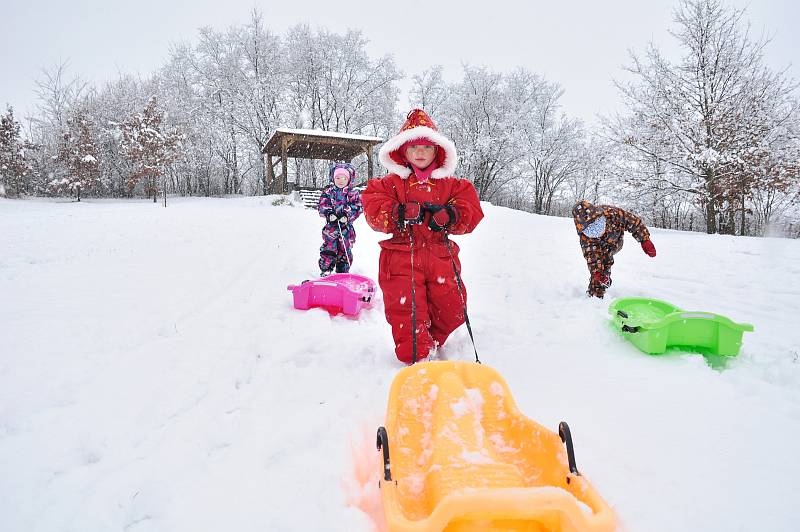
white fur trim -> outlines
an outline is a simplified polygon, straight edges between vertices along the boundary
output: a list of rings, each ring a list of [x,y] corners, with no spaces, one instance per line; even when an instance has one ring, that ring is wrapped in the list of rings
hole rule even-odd
[[[403,178],[407,178],[411,172],[409,168],[401,165],[392,160],[389,154],[398,149],[408,141],[421,138],[427,138],[445,150],[445,159],[443,165],[432,172],[431,178],[435,179],[452,176],[457,166],[457,152],[454,143],[437,131],[425,126],[421,126],[406,130],[391,138],[382,146],[379,152],[379,160],[389,171]]]

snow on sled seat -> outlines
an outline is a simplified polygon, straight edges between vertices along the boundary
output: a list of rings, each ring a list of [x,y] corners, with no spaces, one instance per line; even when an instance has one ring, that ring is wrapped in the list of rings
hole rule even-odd
[[[753,325],[746,323],[736,323],[724,316],[708,312],[685,311],[669,303],[657,299],[643,298],[623,298],[613,301],[608,310],[616,329],[622,332],[623,336],[646,354],[663,354],[670,348],[727,356],[737,356],[742,343],[743,332],[753,332]]]
[[[375,290],[375,283],[368,277],[354,274],[345,273],[330,275],[319,279],[304,281],[299,285],[288,285],[286,289],[292,291],[294,307],[300,310],[307,310],[313,307],[323,308],[332,314],[342,313],[349,316],[357,316],[362,308],[371,306]]]
[[[568,425],[562,422],[557,434],[527,418],[518,410],[505,381],[494,369],[473,362],[436,361],[417,364],[401,370],[395,378],[390,391],[385,426],[378,429],[377,444],[383,459],[380,487],[385,518],[390,532],[454,531],[577,531],[601,532],[616,530],[616,519],[612,511],[577,469]]]

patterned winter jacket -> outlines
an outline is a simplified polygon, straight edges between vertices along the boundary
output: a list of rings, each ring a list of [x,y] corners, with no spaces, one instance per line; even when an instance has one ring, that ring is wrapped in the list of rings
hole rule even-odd
[[[593,205],[587,201],[583,200],[575,205],[572,212],[576,229],[580,239],[580,244],[591,273],[598,271],[605,272],[608,257],[617,253],[622,248],[624,232],[628,230],[638,242],[642,243],[650,238],[649,231],[639,217],[620,208],[606,205]],[[599,238],[589,238],[582,232],[585,228],[601,216],[605,216],[606,220],[605,231]]]
[[[319,200],[318,211],[320,215],[325,218],[326,224],[324,230],[330,229],[332,231],[339,228],[337,222],[330,222],[327,217],[331,214],[336,214],[337,216],[346,215],[348,220],[346,226],[341,228],[348,236],[350,241],[355,241],[355,231],[352,224],[363,211],[363,207],[359,191],[349,185],[341,189],[332,184],[323,190]]]

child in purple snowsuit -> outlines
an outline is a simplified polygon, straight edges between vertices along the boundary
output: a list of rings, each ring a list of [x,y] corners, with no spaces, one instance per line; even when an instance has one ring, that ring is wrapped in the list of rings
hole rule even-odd
[[[326,223],[322,230],[323,243],[320,249],[319,267],[321,276],[329,275],[335,269],[337,273],[348,273],[353,260],[352,247],[355,242],[356,234],[352,224],[362,212],[363,208],[359,191],[353,188],[356,175],[355,168],[347,163],[337,163],[331,167],[329,177],[331,184],[325,188],[320,198],[318,209],[320,216],[325,217]]]

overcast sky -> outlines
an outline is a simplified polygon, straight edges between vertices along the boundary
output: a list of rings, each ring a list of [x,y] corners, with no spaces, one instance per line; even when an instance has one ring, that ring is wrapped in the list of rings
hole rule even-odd
[[[620,67],[627,62],[627,49],[642,50],[651,39],[668,54],[677,50],[668,30],[672,25],[673,0],[578,0],[574,1],[492,0],[377,2],[322,0],[311,1],[193,0],[173,4],[168,0],[143,0],[120,2],[109,0],[0,0],[0,105],[10,103],[21,118],[35,106],[34,82],[41,69],[68,60],[70,73],[100,84],[121,72],[147,75],[165,62],[171,43],[182,41],[195,42],[198,27],[211,26],[220,29],[246,22],[254,6],[262,12],[265,25],[278,34],[298,22],[339,32],[349,28],[361,29],[368,39],[372,57],[390,53],[408,77],[434,64],[443,64],[448,80],[458,80],[463,62],[506,72],[521,65],[561,84],[566,92],[562,100],[566,112],[592,123],[596,114],[616,110],[619,100],[610,79],[622,76]],[[767,62],[776,69],[791,65],[790,74],[800,80],[799,0],[731,0],[732,5],[746,7],[754,30],[775,36],[767,51]],[[409,106],[403,97],[401,108]]]

